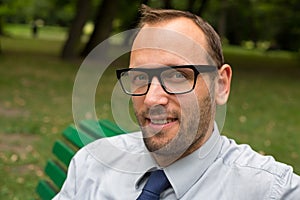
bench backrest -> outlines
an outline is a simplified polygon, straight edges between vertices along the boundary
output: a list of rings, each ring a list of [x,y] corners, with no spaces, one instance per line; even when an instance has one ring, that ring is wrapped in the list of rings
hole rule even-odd
[[[66,178],[67,174],[67,169],[70,162],[72,158],[78,150],[87,144],[97,139],[105,137],[109,137],[126,133],[115,124],[107,120],[102,120],[98,121],[92,120],[84,120],[79,123],[79,127],[76,128],[74,125],[71,125],[64,130],[63,133],[64,139],[55,141],[52,151],[54,158],[48,160],[44,171],[48,178],[44,180],[40,180],[36,189],[37,193],[42,200],[49,200],[53,198],[58,192],[62,186]]]

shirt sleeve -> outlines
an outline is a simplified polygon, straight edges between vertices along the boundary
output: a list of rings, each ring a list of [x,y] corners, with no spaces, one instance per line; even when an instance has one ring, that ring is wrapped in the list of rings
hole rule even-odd
[[[76,192],[76,163],[74,158],[73,158],[70,163],[68,169],[67,177],[60,191],[53,199],[54,200],[67,200],[74,199]]]
[[[294,200],[299,200],[300,198],[300,176],[294,173],[293,172],[291,167],[281,176],[277,176],[276,178],[276,182],[273,187],[273,192],[271,196],[271,199],[275,199]]]

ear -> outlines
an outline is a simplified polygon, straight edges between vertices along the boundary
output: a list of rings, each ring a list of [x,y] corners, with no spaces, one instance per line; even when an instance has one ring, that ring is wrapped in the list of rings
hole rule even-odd
[[[232,72],[230,65],[226,64],[224,64],[218,71],[218,77],[216,81],[215,93],[216,95],[216,101],[217,105],[222,105],[226,103],[228,99],[230,91],[230,86],[231,82]]]

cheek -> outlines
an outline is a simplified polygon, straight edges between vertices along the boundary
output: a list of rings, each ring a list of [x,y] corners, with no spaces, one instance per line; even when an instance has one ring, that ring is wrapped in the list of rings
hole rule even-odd
[[[191,93],[184,94],[177,98],[177,110],[181,117],[180,121],[182,122],[186,120],[186,119],[190,120],[192,110],[193,111],[199,110],[199,101],[197,96],[195,92],[189,92]]]
[[[199,76],[197,80],[197,82],[194,91],[197,96],[198,102],[200,102],[204,101],[202,100],[207,98],[207,96],[212,97],[210,98],[214,99],[214,93],[215,95],[214,88],[213,84],[214,85],[211,81],[212,80],[207,80],[210,78],[208,77],[203,77]]]
[[[203,102],[210,101],[210,103],[213,99],[212,98],[213,93],[212,95],[207,85],[203,80],[201,83],[197,83],[196,87],[195,88],[192,92],[182,95],[178,96],[177,100],[182,114],[182,117],[185,118],[185,117],[190,118],[192,113],[196,114],[197,116],[192,116],[195,117],[201,117],[199,116],[199,111],[206,108],[203,107],[210,106]]]
[[[144,97],[142,96],[133,96],[131,100],[132,100],[133,106],[135,110],[139,110],[144,104]]]

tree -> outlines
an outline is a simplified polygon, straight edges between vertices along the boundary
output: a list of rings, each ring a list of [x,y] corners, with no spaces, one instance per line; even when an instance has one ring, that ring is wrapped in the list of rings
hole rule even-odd
[[[99,4],[97,13],[95,21],[95,27],[93,32],[88,42],[83,50],[81,54],[83,56],[87,56],[91,50],[97,46],[100,42],[108,38],[111,33],[113,26],[113,21],[117,13],[118,9],[118,5],[119,1],[117,0],[103,0],[101,4]]]
[[[207,0],[188,0],[187,9],[188,10],[191,12],[192,12],[200,16],[201,16],[206,8],[207,5],[209,1]]]
[[[117,17],[120,22],[120,30],[118,31],[122,31],[134,28],[136,28],[138,24],[139,20],[141,16],[139,10],[140,9],[142,4],[147,5],[149,1],[150,0],[133,0],[129,1],[121,1],[119,5],[120,10],[125,10],[128,12],[119,12],[117,16]]]
[[[0,36],[3,35],[4,35],[3,24],[3,20],[1,16],[0,17]]]
[[[3,28],[4,24],[4,16],[6,16],[9,12],[7,6],[4,4],[7,3],[2,0],[0,0],[0,36],[3,35],[5,35]]]
[[[77,3],[76,9],[77,11],[75,17],[71,26],[68,34],[68,38],[64,45],[61,55],[62,59],[68,59],[73,58],[77,56],[77,50],[83,30],[83,28],[88,18],[90,9],[91,7],[91,0],[78,0]]]
[[[225,38],[224,37],[226,33],[226,29],[227,15],[227,0],[221,0],[220,5],[220,16],[218,22],[218,32],[221,38]]]
[[[164,6],[162,6],[166,9],[172,9],[172,1],[170,0],[164,0]]]
[[[2,18],[3,11],[2,10],[3,2],[4,1],[0,0],[0,36],[4,35],[3,24],[3,16]],[[2,54],[2,50],[1,37],[0,40],[0,54]]]
[[[274,22],[276,22],[277,28],[274,35],[274,39],[276,43],[277,48],[279,48],[285,50],[299,51],[300,49],[300,18],[299,14],[300,6],[300,2],[295,0],[283,1],[285,0],[273,0],[276,2],[277,6],[273,8],[271,15]]]

